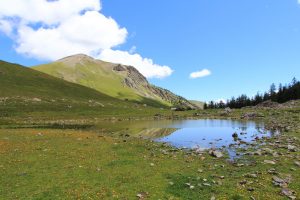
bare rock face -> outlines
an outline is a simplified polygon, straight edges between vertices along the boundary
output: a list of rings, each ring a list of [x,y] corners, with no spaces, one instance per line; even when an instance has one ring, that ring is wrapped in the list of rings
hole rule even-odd
[[[117,65],[113,68],[114,71],[118,71],[118,72],[122,71],[126,71],[126,68],[123,66],[119,64]]]
[[[115,72],[120,73],[126,74],[123,82],[125,86],[126,86],[133,89],[142,96],[147,97],[145,98],[160,99],[166,101],[170,103],[175,106],[181,107],[185,109],[189,108],[193,109],[197,109],[198,107],[190,102],[184,98],[173,93],[168,90],[155,86],[150,84],[144,76],[135,68],[131,66],[127,66],[118,64],[113,69]]]

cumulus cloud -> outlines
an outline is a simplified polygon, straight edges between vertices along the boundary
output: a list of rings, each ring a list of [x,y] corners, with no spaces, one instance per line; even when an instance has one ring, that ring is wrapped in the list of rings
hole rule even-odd
[[[140,55],[136,53],[132,54],[128,53],[130,52],[115,50],[107,49],[103,51],[102,51],[98,58],[103,60],[106,61],[110,61],[116,63],[121,63],[125,65],[129,65],[134,66],[146,77],[151,78],[162,78],[171,75],[173,71],[170,67],[166,66],[161,66],[153,63],[153,60],[148,58],[144,58]]]
[[[51,24],[57,24],[67,19],[71,16],[80,14],[83,11],[92,10],[96,11],[100,11],[101,5],[99,0],[50,0],[52,1],[46,0],[0,0],[0,17],[5,17],[18,18],[26,23],[31,22],[29,23],[40,22],[48,25]]]
[[[190,78],[194,79],[199,78],[205,77],[211,75],[211,71],[207,69],[204,69],[199,71],[193,72],[190,74]]]
[[[95,11],[89,11],[82,15],[75,15],[64,21],[59,26],[52,28],[47,28],[41,27],[37,29],[33,29],[32,27],[25,25],[19,27],[17,32],[18,36],[17,44],[18,44],[16,48],[17,52],[41,59],[50,60],[54,60],[77,53],[82,53],[90,55],[98,51],[116,46],[123,43],[126,38],[127,32],[125,28],[119,28],[118,24],[111,18],[107,18],[101,14]],[[99,26],[95,25],[99,23]]]
[[[12,32],[13,28],[13,27],[10,22],[9,22],[5,20],[0,20],[0,31],[6,33],[4,34],[8,35]]]
[[[106,61],[132,65],[148,78],[154,77],[159,78],[170,75],[173,71],[168,67],[155,64],[151,59],[143,58],[135,52],[135,47],[129,52],[111,50],[125,43],[128,33],[126,29],[121,27],[113,18],[104,16],[101,12],[101,5],[100,0],[19,0],[0,0],[0,31],[6,34],[15,41],[15,48],[18,53],[42,60],[47,60],[52,61],[74,54],[83,53],[91,56],[105,59]]]

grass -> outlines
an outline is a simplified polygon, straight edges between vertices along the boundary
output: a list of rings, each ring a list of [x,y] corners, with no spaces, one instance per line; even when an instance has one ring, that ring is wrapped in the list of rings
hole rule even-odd
[[[165,102],[160,99],[153,97],[154,99],[144,97],[138,94],[138,92],[143,93],[150,93],[145,87],[137,85],[140,88],[132,89],[134,88],[125,87],[123,82],[127,75],[122,72],[118,73],[112,70],[114,64],[101,61],[95,61],[90,58],[82,61],[78,64],[70,63],[67,61],[60,61],[38,66],[32,68],[56,77],[94,89],[109,96],[122,100],[127,99],[133,102],[146,103],[146,104],[158,107],[163,107],[170,106],[170,103]]]
[[[28,122],[32,121],[34,123],[46,119],[51,120],[59,120],[95,118],[106,118],[122,116],[122,118],[149,116],[162,112],[161,107],[168,110],[168,108],[153,100],[143,98],[143,102],[149,105],[145,106],[139,102],[132,102],[117,99],[90,88],[63,80],[19,65],[0,61],[0,124],[5,125],[24,121]],[[151,107],[150,105],[158,106],[158,108]]]
[[[272,155],[254,156],[245,156],[233,163],[226,160],[226,158],[216,159],[206,153],[199,155],[189,151],[177,150],[163,144],[153,142],[135,137],[126,137],[113,134],[116,125],[112,128],[108,123],[102,131],[66,129],[0,129],[0,199],[137,199],[139,193],[147,199],[209,199],[214,196],[218,199],[249,199],[253,197],[257,199],[288,199],[280,194],[281,189],[273,185],[272,180],[273,175],[268,173],[268,169],[275,168],[280,177],[292,176],[292,181],[288,187],[294,191],[300,193],[300,177],[299,168],[294,165],[294,161],[300,158],[299,152],[289,152],[284,148],[275,150],[282,154],[275,159]],[[298,122],[299,118],[297,109],[287,109],[280,112],[269,110],[260,110],[266,117],[260,120],[270,123],[275,120],[276,124],[284,124],[295,128],[278,138],[269,139],[263,147],[273,148],[271,144],[279,138],[283,145],[287,144],[291,137],[297,137],[295,145],[300,146]],[[211,117],[219,118],[219,111],[205,111],[200,115]],[[241,114],[251,110],[236,110],[230,114],[232,118],[238,118]],[[276,159],[276,166],[265,164],[263,160],[272,160]],[[247,173],[256,173],[258,178],[248,178]],[[239,183],[244,180],[248,180],[245,186]],[[244,163],[243,167],[236,165]],[[187,184],[194,186],[193,190]],[[212,186],[205,186],[206,182]],[[199,172],[200,168],[204,172]]]
[[[277,200],[288,199],[280,194],[281,189],[272,184],[272,175],[267,172],[274,167],[282,179],[291,175],[292,179],[288,187],[299,196],[300,192],[300,168],[295,165],[294,161],[300,161],[300,151],[290,152],[286,147],[291,143],[300,148],[300,108],[270,109],[249,109],[233,110],[229,115],[220,110],[214,110],[179,112],[171,112],[171,110],[146,107],[141,104],[119,100],[80,85],[67,82],[27,68],[7,63],[0,62],[0,199],[138,199],[137,194],[145,199],[168,199],[172,200],[209,199],[214,196],[218,199],[271,199]],[[226,157],[218,159],[212,157],[206,153],[200,155],[190,151],[174,149],[166,145],[138,138],[138,133],[142,127],[124,131],[130,135],[118,133],[119,129],[123,130],[127,123],[134,121],[139,122],[143,119],[158,119],[197,118],[240,119],[242,115],[250,112],[256,112],[260,117],[254,120],[264,121],[269,129],[278,128],[282,130],[281,136],[265,140],[261,147],[272,149],[278,153],[278,157],[268,154],[260,156],[244,156],[234,162],[229,162]],[[265,164],[263,160],[276,160],[276,165]],[[248,173],[256,174],[257,178],[249,178]],[[283,147],[275,147],[278,140]],[[90,128],[96,124],[100,124],[95,128]],[[169,134],[167,128],[164,133]]]
[[[148,199],[210,199],[213,195],[220,199],[249,199],[251,195],[257,199],[286,199],[279,195],[280,189],[272,185],[272,176],[266,172],[271,166],[260,164],[262,160],[257,160],[258,164],[244,167],[237,167],[222,159],[215,159],[205,154],[203,160],[194,154],[187,154],[183,151],[171,151],[169,147],[143,140],[131,138],[124,142],[124,138],[116,138],[86,131],[58,130],[22,129],[18,130],[0,130],[0,153],[1,157],[0,172],[0,198],[5,199],[136,199],[136,194],[145,193]],[[288,166],[293,165],[283,158],[275,168],[279,171],[291,174]],[[298,172],[294,172],[291,187],[298,191],[300,187],[300,178]],[[257,179],[242,177],[248,173],[253,173],[257,171],[261,173]],[[244,187],[238,183],[245,179],[254,182]],[[249,192],[246,187],[253,187],[255,192]],[[197,186],[207,182],[213,186]],[[193,184],[195,189],[191,189],[185,183]],[[166,155],[161,153],[163,149],[170,152]],[[199,173],[197,169],[203,169],[203,173]],[[220,176],[226,176],[222,180]]]

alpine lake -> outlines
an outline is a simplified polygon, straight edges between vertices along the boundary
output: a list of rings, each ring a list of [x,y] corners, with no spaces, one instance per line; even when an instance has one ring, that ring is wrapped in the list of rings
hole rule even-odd
[[[192,150],[199,153],[210,150],[215,150],[227,152],[231,161],[243,155],[241,153],[237,153],[237,149],[257,148],[262,144],[256,142],[262,139],[267,138],[280,134],[280,131],[274,131],[266,130],[263,122],[251,121],[245,121],[221,119],[210,119],[188,120],[154,120],[146,121],[140,120],[136,121],[116,122],[108,122],[108,124],[99,124],[91,129],[100,129],[107,126],[111,127],[115,130],[113,134],[123,137],[138,137],[142,139],[149,139],[155,142],[163,143],[172,147],[183,150]]]

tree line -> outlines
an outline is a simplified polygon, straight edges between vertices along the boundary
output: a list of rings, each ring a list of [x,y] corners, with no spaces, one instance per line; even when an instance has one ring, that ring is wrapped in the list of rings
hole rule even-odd
[[[204,109],[208,109],[227,108],[225,107],[234,108],[240,108],[250,106],[255,106],[265,101],[272,100],[270,101],[281,103],[287,102],[287,101],[300,99],[300,82],[295,79],[297,78],[293,78],[292,82],[283,86],[280,82],[277,88],[276,86],[273,82],[270,87],[269,91],[267,91],[263,93],[259,93],[259,92],[253,97],[248,97],[247,95],[243,94],[237,97],[238,98],[233,97],[225,102],[221,101],[219,102],[211,101],[207,103],[204,104]]]

